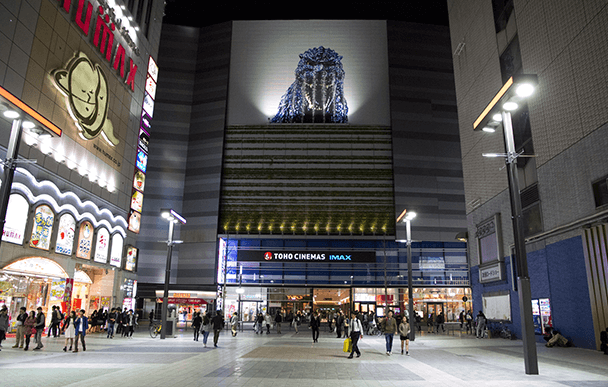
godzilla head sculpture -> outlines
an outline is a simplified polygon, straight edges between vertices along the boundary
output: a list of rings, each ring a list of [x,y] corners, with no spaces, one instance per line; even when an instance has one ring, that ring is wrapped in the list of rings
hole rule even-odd
[[[321,46],[316,48],[312,48],[301,54],[299,63],[295,71],[295,80],[281,99],[278,112],[272,120],[273,123],[346,123],[348,119],[348,109],[343,90],[343,83],[345,75],[341,61],[342,57],[331,49]]]

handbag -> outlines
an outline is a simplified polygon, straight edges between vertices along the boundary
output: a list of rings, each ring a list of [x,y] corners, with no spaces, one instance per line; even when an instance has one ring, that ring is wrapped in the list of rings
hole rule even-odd
[[[352,352],[352,342],[351,338],[348,338],[344,340],[343,348],[343,352]]]

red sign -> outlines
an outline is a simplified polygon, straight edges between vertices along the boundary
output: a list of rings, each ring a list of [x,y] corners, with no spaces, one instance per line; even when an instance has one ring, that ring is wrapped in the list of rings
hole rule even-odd
[[[178,304],[199,305],[204,305],[208,303],[203,299],[201,298],[181,298],[169,297],[169,304]],[[157,303],[161,303],[163,302],[163,298],[157,298]]]

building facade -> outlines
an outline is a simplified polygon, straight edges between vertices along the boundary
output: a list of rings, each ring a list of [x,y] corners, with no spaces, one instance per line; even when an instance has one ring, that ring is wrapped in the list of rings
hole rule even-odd
[[[152,307],[165,275],[167,224],[157,210],[171,207],[188,220],[176,229],[175,238],[184,242],[174,248],[171,272],[170,297],[181,296],[185,302],[175,304],[179,311],[192,311],[188,299],[202,297],[218,306],[245,311],[355,308],[370,311],[387,303],[403,313],[407,298],[407,263],[404,224],[395,224],[395,219],[405,209],[419,213],[412,230],[417,310],[422,314],[441,310],[454,315],[467,306],[461,297],[470,296],[466,244],[455,240],[456,235],[466,229],[462,175],[448,31],[445,27],[382,21],[234,21],[201,28],[164,25],[158,64],[162,68],[151,147],[140,243],[139,278],[146,311]]]
[[[64,312],[73,309],[84,309],[88,316],[93,310],[123,307],[134,308],[137,284],[137,240],[144,187],[149,136],[157,71],[155,61],[158,51],[164,4],[156,0],[116,1],[62,0],[0,1],[0,111],[0,147],[3,160],[3,187],[10,182],[11,159],[15,159],[13,184],[5,192],[8,202],[0,249],[0,303],[7,305],[11,316],[16,316],[23,305],[29,311],[41,307],[50,320],[52,306],[60,306]]]
[[[498,133],[473,132],[473,122],[512,74],[538,74],[538,90],[526,106],[513,116],[516,150],[535,157],[521,157],[517,160],[521,200],[524,213],[526,246],[531,285],[534,321],[538,339],[544,327],[553,326],[580,347],[599,349],[599,334],[608,324],[606,261],[606,181],[608,166],[602,159],[608,139],[608,121],[606,74],[603,67],[608,50],[605,44],[607,7],[602,2],[536,1],[484,1],[470,2],[448,1],[462,154],[471,263],[471,277],[475,309],[485,310],[489,317],[511,322],[514,332],[521,332],[517,292],[514,284],[513,237],[507,177],[503,160],[483,158],[482,153],[505,151],[503,137]]]

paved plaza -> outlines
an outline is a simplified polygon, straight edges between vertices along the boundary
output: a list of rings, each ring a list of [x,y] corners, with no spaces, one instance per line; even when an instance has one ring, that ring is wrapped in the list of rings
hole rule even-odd
[[[301,329],[299,335],[290,330],[282,334],[256,335],[251,331],[240,332],[235,339],[226,331],[221,334],[218,348],[213,347],[211,334],[207,348],[203,347],[202,341],[194,342],[191,336],[191,330],[178,332],[178,337],[164,340],[150,338],[143,325],[132,339],[120,338],[106,339],[104,334],[87,335],[87,352],[67,353],[62,352],[64,338],[44,338],[44,349],[40,351],[13,349],[14,339],[5,340],[0,356],[0,385],[4,387],[45,386],[68,386],[107,387],[112,385],[131,386],[316,386],[562,386],[608,386],[608,357],[599,352],[577,348],[548,348],[538,345],[540,375],[530,376],[524,374],[521,340],[510,341],[502,339],[477,339],[469,335],[438,335],[422,333],[410,346],[410,356],[400,355],[399,340],[394,341],[393,356],[386,356],[383,336],[366,336],[360,342],[361,358],[349,359],[342,351],[343,340],[323,331],[317,343],[313,344],[308,329]]]

